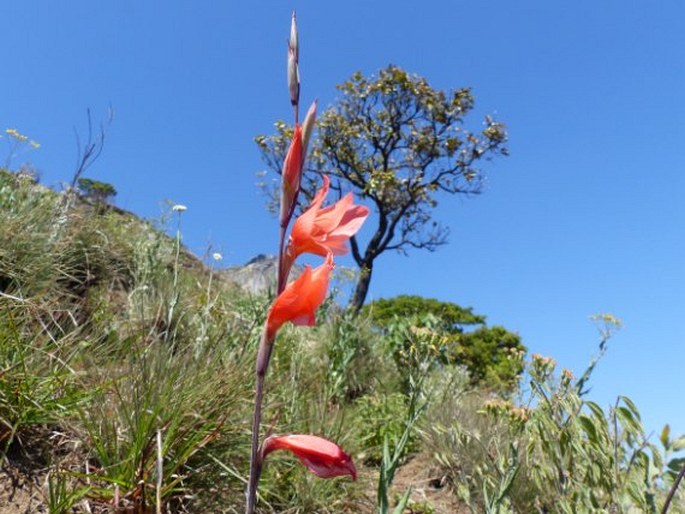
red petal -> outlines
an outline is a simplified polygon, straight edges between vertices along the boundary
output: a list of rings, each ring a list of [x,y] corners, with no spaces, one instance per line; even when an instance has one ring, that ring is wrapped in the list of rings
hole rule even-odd
[[[272,436],[268,437],[264,442],[262,453],[263,457],[276,450],[287,450],[291,452],[313,473],[322,478],[328,478],[350,474],[356,481],[356,469],[349,455],[334,443],[318,436],[295,434],[296,435]]]

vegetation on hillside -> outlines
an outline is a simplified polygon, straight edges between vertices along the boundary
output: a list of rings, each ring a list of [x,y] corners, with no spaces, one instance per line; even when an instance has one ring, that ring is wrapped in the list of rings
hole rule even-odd
[[[186,211],[171,211],[154,224],[117,210],[78,201],[65,205],[62,195],[39,185],[24,173],[0,172],[0,439],[3,471],[0,475],[0,512],[22,512],[16,503],[23,493],[29,496],[23,512],[242,512],[248,468],[253,366],[269,298],[245,294],[181,248],[181,238],[164,235]],[[584,393],[595,363],[578,380],[567,370],[558,371],[553,359],[535,355],[527,361],[517,387],[503,391],[490,387],[488,375],[476,381],[462,368],[435,358],[434,343],[444,337],[449,314],[432,322],[385,319],[382,323],[370,313],[353,318],[329,302],[320,313],[321,325],[306,331],[285,326],[275,349],[263,424],[279,432],[316,433],[341,442],[361,469],[359,481],[317,480],[288,456],[275,454],[262,479],[258,512],[319,513],[375,513],[383,496],[392,508],[411,486],[405,513],[477,512],[659,512],[683,460],[678,455],[685,442],[667,429],[652,438],[642,428],[637,407],[624,396],[609,408],[595,404]],[[603,350],[617,320],[601,316]],[[394,479],[401,487],[379,488],[379,466],[385,461],[386,486]],[[678,491],[669,512],[685,512],[685,497]],[[479,324],[482,318],[463,308],[458,314]],[[402,476],[403,469],[414,466],[411,481]],[[509,356],[519,366],[521,357]]]

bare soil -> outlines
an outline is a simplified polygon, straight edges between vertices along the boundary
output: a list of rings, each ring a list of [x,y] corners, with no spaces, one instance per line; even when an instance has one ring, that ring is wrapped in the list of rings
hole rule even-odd
[[[425,513],[438,514],[466,514],[470,512],[457,498],[448,482],[446,477],[440,473],[439,469],[435,466],[430,457],[423,453],[414,457],[397,470],[392,489],[394,496],[401,497],[410,486],[412,488],[411,499],[406,514],[421,514]]]
[[[0,469],[0,514],[32,514],[47,513],[44,494],[43,481],[45,477],[36,474],[32,474],[16,463],[6,460]]]

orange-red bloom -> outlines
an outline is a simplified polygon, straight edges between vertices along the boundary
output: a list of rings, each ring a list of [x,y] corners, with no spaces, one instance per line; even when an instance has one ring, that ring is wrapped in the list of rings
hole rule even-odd
[[[329,282],[330,274],[334,266],[332,256],[328,255],[326,262],[314,269],[307,265],[298,278],[286,286],[284,290],[276,299],[270,309],[267,318],[267,340],[272,341],[280,327],[285,323],[289,321],[297,325],[313,326],[315,322],[315,311],[325,299]]]
[[[287,226],[294,209],[300,187],[301,177],[307,152],[308,145],[316,119],[317,109],[317,101],[315,100],[310,107],[302,125],[296,125],[293,134],[289,148],[284,161],[282,173],[282,189],[280,219],[281,227]]]
[[[324,175],[322,188],[317,192],[309,208],[294,222],[286,252],[286,272],[298,256],[303,253],[311,253],[316,255],[325,256],[329,254],[340,255],[347,253],[347,240],[357,232],[369,214],[368,207],[353,204],[353,195],[349,193],[333,205],[323,208],[321,206],[328,192],[330,183],[329,178]]]
[[[349,475],[356,481],[356,469],[349,455],[344,452],[339,446],[323,438],[312,435],[286,435],[282,436],[271,436],[265,439],[262,452],[262,458],[272,451],[281,450],[289,450],[315,475],[322,478],[329,478],[338,476]]]
[[[281,226],[286,227],[293,208],[300,186],[301,175],[303,166],[303,155],[302,126],[297,125],[294,130],[291,142],[283,164],[282,175],[282,189],[280,219]]]

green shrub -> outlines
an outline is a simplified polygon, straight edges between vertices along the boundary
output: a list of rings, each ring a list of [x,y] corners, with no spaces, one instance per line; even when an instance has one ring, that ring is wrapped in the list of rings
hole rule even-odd
[[[453,303],[415,296],[402,295],[391,299],[380,299],[364,307],[373,324],[389,339],[392,354],[399,369],[403,370],[412,365],[409,361],[418,359],[426,363],[430,360],[433,365],[462,365],[469,371],[473,384],[499,390],[514,391],[523,370],[523,359],[526,349],[518,335],[500,326],[488,327],[485,322],[485,316],[474,314],[471,308],[464,308]]]
[[[357,408],[354,422],[357,427],[358,443],[362,449],[360,456],[366,464],[376,466],[380,464],[383,456],[383,448],[386,438],[391,448],[399,441],[404,431],[408,408],[406,396],[402,393],[393,393],[389,394],[381,393],[361,397],[356,402]],[[417,449],[418,438],[416,434],[413,434],[403,452],[403,457]]]
[[[116,196],[117,192],[113,185],[92,179],[86,178],[78,178],[78,187],[82,194],[98,205],[104,204]]]
[[[428,417],[432,420],[426,431],[426,445],[452,479],[459,496],[476,512],[553,512],[563,513],[586,512],[658,512],[681,461],[669,455],[677,445],[665,435],[660,448],[650,441],[642,426],[637,408],[627,397],[620,397],[608,412],[582,395],[582,387],[589,375],[583,374],[584,381],[575,380],[567,369],[557,378],[553,359],[534,355],[529,367],[531,389],[529,397],[517,404],[508,400],[471,393],[442,402]],[[682,499],[670,512],[683,512]]]

